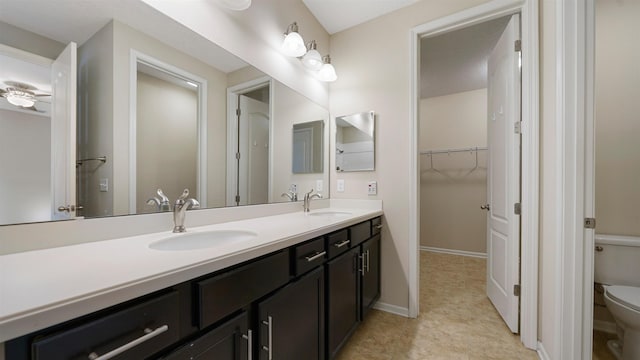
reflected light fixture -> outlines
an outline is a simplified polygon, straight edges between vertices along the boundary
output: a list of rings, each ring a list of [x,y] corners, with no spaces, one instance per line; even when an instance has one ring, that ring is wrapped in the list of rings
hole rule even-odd
[[[282,44],[282,50],[285,55],[292,57],[300,57],[304,55],[307,51],[307,49],[302,38],[298,32],[298,26],[296,22],[293,22],[287,29],[284,40]]]
[[[323,64],[321,68],[318,73],[318,77],[321,81],[328,82],[332,82],[336,80],[337,80],[337,75],[335,69],[331,63],[331,60],[329,55],[327,55],[322,58],[323,62]]]
[[[323,65],[323,60],[321,55],[316,49],[317,45],[315,40],[313,40],[307,46],[308,50],[306,54],[302,57],[301,61],[306,68],[313,71],[317,71],[321,69]]]
[[[240,11],[245,10],[251,6],[251,0],[214,0],[215,3],[227,9],[236,11]]]
[[[23,107],[32,107],[35,103],[35,99],[33,94],[29,92],[10,88],[8,88],[5,97],[9,103],[16,106]]]

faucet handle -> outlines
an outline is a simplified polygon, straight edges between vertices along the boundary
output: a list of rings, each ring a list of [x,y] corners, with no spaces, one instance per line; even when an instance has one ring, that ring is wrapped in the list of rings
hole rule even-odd
[[[167,203],[169,202],[169,198],[166,196],[161,188],[158,188],[157,191],[158,196],[161,203]]]
[[[182,195],[179,196],[178,200],[184,201],[189,196],[189,192],[188,188],[185,188],[182,194]]]

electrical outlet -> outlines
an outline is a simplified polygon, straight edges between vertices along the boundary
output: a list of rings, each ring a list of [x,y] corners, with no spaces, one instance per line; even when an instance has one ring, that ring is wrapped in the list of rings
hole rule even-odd
[[[316,180],[316,192],[320,192],[323,191],[323,181],[321,180]]]
[[[297,193],[297,184],[291,184],[290,187],[290,191],[294,193]]]
[[[344,192],[345,190],[345,186],[344,179],[338,179],[337,182],[337,187],[336,185],[337,192]]]
[[[99,184],[99,188],[100,192],[108,192],[109,187],[108,183],[108,178],[101,178]]]
[[[370,181],[368,182],[367,193],[369,195],[377,195],[377,181]]]

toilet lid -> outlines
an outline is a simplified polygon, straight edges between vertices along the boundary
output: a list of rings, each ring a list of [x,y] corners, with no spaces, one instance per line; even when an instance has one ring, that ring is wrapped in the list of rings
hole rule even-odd
[[[607,287],[607,293],[611,299],[617,301],[619,303],[637,311],[640,311],[640,287],[622,286],[616,285]]]

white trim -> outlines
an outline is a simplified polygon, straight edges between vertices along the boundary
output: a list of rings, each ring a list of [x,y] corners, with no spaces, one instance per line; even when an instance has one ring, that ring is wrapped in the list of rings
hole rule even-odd
[[[237,150],[237,146],[238,128],[236,110],[238,107],[238,96],[265,86],[269,85],[269,143],[273,145],[273,102],[274,92],[272,79],[268,76],[264,76],[227,88],[227,154],[226,167],[227,171],[226,176],[226,206],[236,206],[235,200],[237,180],[237,164],[235,157]],[[268,166],[268,187],[269,195],[268,202],[272,203],[272,190],[273,166]],[[272,146],[269,146],[269,163],[273,165],[273,155]]]
[[[555,312],[562,315],[556,319],[555,328],[558,347],[554,357],[565,359],[592,359],[593,305],[593,259],[594,231],[583,227],[583,218],[594,216],[593,175],[594,148],[593,129],[593,84],[594,14],[592,1],[562,1],[557,3],[556,11],[557,99],[556,125],[558,157],[556,187],[558,194],[559,224],[556,245],[558,280],[556,284]]]
[[[131,48],[130,52],[129,73],[129,110],[129,214],[136,214],[137,160],[137,65],[140,62],[173,76],[198,84],[198,144],[197,195],[201,208],[207,208],[207,141],[208,137],[207,130],[207,105],[208,93],[207,80],[175,66],[164,62]]]
[[[487,259],[487,253],[473,252],[460,250],[432,247],[424,246],[420,246],[420,251],[424,251],[438,253],[454,255],[471,257]]]
[[[379,310],[398,315],[405,317],[410,317],[409,314],[409,309],[407,308],[394,305],[380,302],[378,300],[373,306],[373,308]]]
[[[546,351],[546,350],[541,342],[538,342],[537,345],[537,352],[539,359],[544,360],[551,360],[551,358]]]
[[[593,330],[595,330],[611,334],[617,334],[617,327],[615,322],[612,322],[600,320],[594,320],[593,323]]]
[[[411,30],[411,111],[412,123],[410,136],[412,149],[411,158],[411,177],[409,227],[409,315],[417,316],[419,309],[419,261],[414,253],[419,247],[419,183],[418,178],[419,170],[417,139],[419,127],[418,110],[418,83],[419,66],[417,62],[419,51],[419,39],[424,36],[434,36],[455,29],[479,23],[517,12],[521,12],[522,26],[521,36],[523,44],[522,92],[522,184],[521,247],[522,251],[521,264],[521,298],[520,339],[527,348],[533,349],[537,347],[538,297],[538,270],[539,154],[539,60],[538,37],[538,0],[496,0],[417,26]]]

